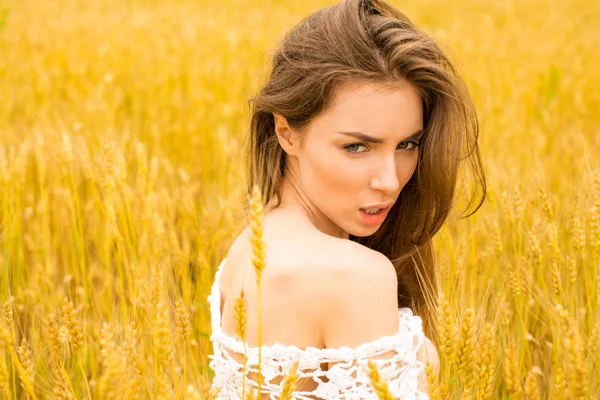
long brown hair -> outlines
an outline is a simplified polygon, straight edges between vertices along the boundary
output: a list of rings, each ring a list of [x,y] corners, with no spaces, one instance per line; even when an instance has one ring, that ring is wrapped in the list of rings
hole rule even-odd
[[[478,147],[478,121],[472,100],[462,80],[444,53],[432,39],[414,26],[406,15],[383,1],[346,0],[334,5],[318,10],[296,25],[283,39],[274,54],[271,72],[266,83],[256,96],[250,99],[252,115],[248,147],[248,196],[255,184],[260,187],[265,204],[276,196],[278,206],[281,200],[282,180],[285,167],[285,154],[275,137],[273,113],[281,113],[293,129],[300,130],[331,104],[334,90],[340,84],[365,80],[373,82],[390,83],[404,79],[417,87],[423,103],[424,133],[421,141],[416,171],[403,189],[380,229],[370,237],[355,237],[351,235],[350,239],[382,253],[392,261],[398,274],[398,307],[410,307],[422,318],[426,335],[437,344],[435,321],[438,290],[434,254],[431,239],[444,223],[452,208],[460,163],[464,160],[477,181],[465,211],[466,217],[475,212],[484,201],[486,185]]]

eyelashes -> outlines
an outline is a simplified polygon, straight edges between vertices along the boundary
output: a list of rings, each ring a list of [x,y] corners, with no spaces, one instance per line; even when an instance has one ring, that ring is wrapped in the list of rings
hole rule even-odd
[[[415,141],[404,141],[406,142],[401,142],[398,146],[404,145],[405,143],[406,147],[399,147],[400,150],[413,151],[417,150],[419,148],[420,144],[419,142]],[[353,143],[345,146],[344,145],[344,149],[349,153],[356,154],[364,153],[366,151],[354,151],[350,149],[352,148],[356,148],[353,146],[362,146],[366,148],[368,147],[367,144],[363,143]]]

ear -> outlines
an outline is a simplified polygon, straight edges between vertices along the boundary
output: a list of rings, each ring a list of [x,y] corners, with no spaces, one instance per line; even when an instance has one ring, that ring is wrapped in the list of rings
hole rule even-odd
[[[299,134],[294,130],[290,126],[286,118],[282,115],[278,113],[273,113],[274,118],[275,132],[278,139],[279,143],[283,149],[287,154],[294,155],[298,150],[300,142],[299,139]]]

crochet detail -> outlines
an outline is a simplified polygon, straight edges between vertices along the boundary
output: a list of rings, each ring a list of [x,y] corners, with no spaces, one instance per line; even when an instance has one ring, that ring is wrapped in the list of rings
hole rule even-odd
[[[417,353],[424,340],[421,317],[413,314],[411,308],[399,308],[399,332],[392,336],[384,336],[356,347],[324,348],[308,347],[302,350],[296,346],[276,344],[262,347],[262,374],[261,393],[273,400],[279,399],[281,393],[283,378],[294,362],[298,361],[297,375],[299,379],[309,378],[318,384],[314,391],[294,391],[293,398],[299,400],[378,399],[367,374],[368,369],[367,364],[369,358],[390,352],[394,354],[386,358],[373,359],[393,396],[405,400],[429,400],[429,395],[417,389],[419,376],[426,365],[417,359]],[[217,400],[237,400],[242,398],[242,380],[246,387],[254,390],[258,387],[257,382],[249,377],[251,373],[257,377],[258,367],[258,347],[251,347],[221,331],[221,296],[219,283],[225,258],[218,267],[208,300],[210,305],[212,332],[210,337],[213,347],[213,354],[208,356],[210,368],[216,373],[211,386],[220,390]],[[247,359],[245,380],[243,378],[243,363],[233,358],[231,354],[244,355],[245,350]],[[329,370],[321,370],[321,363],[336,362]]]

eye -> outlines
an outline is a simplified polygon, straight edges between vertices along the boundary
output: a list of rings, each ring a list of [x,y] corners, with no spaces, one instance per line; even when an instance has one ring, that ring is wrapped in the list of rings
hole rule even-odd
[[[398,146],[398,148],[405,150],[414,150],[419,147],[419,143],[414,141],[403,141],[405,142],[401,142]]]
[[[356,148],[355,146],[361,147],[360,146],[367,148],[366,147],[366,146],[360,143],[353,143],[355,144],[350,144],[344,147],[345,150],[351,153],[361,153],[364,151],[351,150]]]

